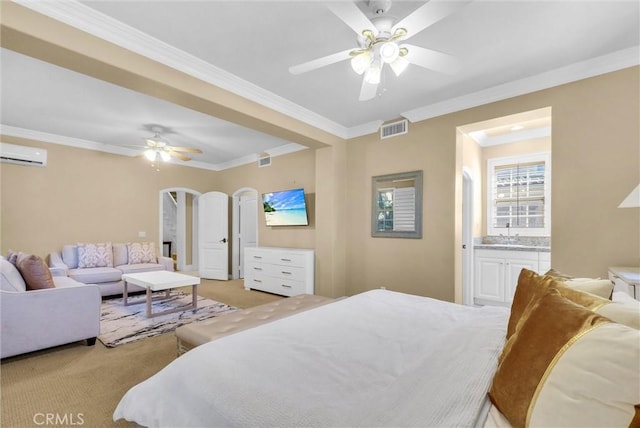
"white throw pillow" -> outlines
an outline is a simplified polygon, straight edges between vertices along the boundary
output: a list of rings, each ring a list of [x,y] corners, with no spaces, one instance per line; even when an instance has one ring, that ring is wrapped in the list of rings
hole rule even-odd
[[[140,243],[131,243],[127,244],[128,254],[128,264],[153,263],[157,263],[157,260],[155,250],[155,244],[152,242],[149,243],[145,242]]]
[[[77,243],[78,253],[78,268],[112,267],[113,267],[113,254],[111,241],[104,243],[99,243],[95,244],[89,243]]]

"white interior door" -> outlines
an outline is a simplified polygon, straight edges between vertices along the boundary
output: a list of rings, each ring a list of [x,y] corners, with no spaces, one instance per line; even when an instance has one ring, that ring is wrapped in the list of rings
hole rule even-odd
[[[228,195],[220,192],[208,192],[200,196],[198,202],[198,234],[199,276],[202,278],[222,280],[228,280]]]
[[[241,195],[239,203],[240,214],[239,243],[239,270],[240,278],[244,278],[244,249],[247,247],[257,247],[257,194],[248,194],[246,195]]]

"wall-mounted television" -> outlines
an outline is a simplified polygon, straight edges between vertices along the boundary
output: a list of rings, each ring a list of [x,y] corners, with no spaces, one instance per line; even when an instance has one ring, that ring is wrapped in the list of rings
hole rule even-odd
[[[267,226],[287,226],[308,225],[308,221],[304,190],[302,187],[297,189],[293,189],[262,194],[263,207]]]

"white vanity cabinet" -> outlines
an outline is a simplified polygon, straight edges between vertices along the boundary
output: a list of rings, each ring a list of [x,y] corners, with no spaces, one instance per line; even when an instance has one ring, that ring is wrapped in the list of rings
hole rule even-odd
[[[520,272],[524,268],[540,273],[546,272],[550,265],[550,253],[534,251],[518,251],[483,249],[475,249],[474,282],[474,303],[482,305],[496,305],[509,306],[512,302]]]
[[[314,250],[304,249],[269,247],[250,247],[245,249],[244,289],[254,289],[286,296],[292,296],[302,294],[314,294]]]

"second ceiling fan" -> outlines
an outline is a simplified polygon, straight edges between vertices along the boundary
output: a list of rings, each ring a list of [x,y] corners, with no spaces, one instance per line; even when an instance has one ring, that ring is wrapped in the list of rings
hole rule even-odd
[[[440,1],[433,0],[425,4],[395,24],[394,18],[386,14],[391,6],[391,0],[373,0],[368,3],[374,17],[370,19],[352,2],[332,2],[327,5],[331,11],[357,33],[358,49],[351,48],[288,68],[291,74],[300,74],[345,60],[350,59],[352,67],[356,73],[363,75],[362,84],[359,99],[363,101],[372,99],[376,95],[384,65],[388,64],[398,77],[410,63],[439,72],[453,74],[459,69],[459,62],[454,56],[433,50],[408,44],[404,42],[435,23],[462,8],[473,0]]]

